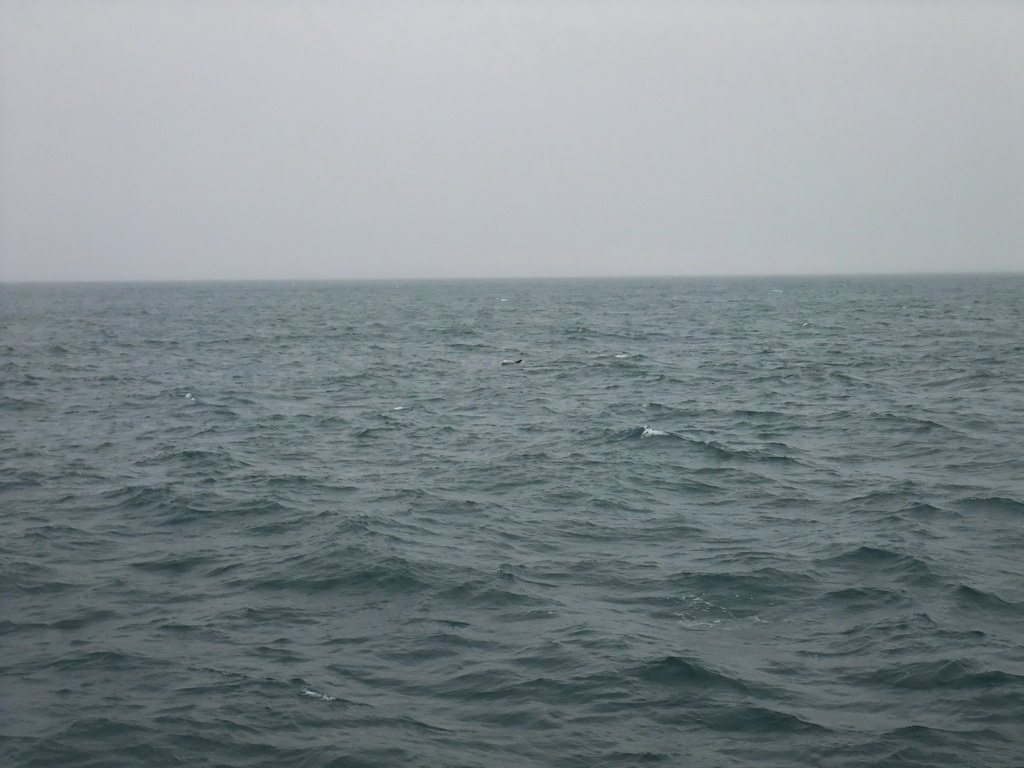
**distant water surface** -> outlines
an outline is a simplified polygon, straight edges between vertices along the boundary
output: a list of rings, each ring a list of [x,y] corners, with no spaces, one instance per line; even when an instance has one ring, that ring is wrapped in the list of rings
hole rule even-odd
[[[1024,275],[886,278],[55,285],[0,285],[0,765],[22,766],[424,766],[1022,766],[1024,753]]]

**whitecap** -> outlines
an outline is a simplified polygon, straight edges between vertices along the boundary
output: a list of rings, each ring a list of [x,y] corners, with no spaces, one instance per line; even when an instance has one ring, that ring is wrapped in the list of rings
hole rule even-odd
[[[397,406],[391,409],[394,411],[399,411],[404,410],[407,408],[404,406]]]
[[[711,629],[721,625],[721,620],[707,621],[703,621],[695,619],[681,618],[677,623],[684,629],[700,631]]]
[[[301,691],[301,695],[309,696],[324,701],[335,701],[336,697],[323,694],[305,687]]]
[[[665,436],[669,433],[664,431],[654,429],[649,426],[645,426],[641,435],[642,438],[645,438],[653,436]]]

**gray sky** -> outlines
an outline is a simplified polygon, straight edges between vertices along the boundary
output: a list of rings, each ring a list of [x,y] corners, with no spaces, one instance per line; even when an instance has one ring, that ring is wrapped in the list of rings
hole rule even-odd
[[[172,0],[8,0],[0,5],[0,280],[266,279],[965,271],[1024,270],[1024,3],[1013,0],[796,0],[664,0],[337,0]]]

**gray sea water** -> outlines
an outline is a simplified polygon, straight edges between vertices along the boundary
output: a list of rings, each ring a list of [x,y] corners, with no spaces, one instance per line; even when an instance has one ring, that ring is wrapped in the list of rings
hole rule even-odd
[[[1022,766],[1024,754],[1024,275],[874,278],[197,284],[3,285],[0,289],[0,760],[2,766],[467,766]]]

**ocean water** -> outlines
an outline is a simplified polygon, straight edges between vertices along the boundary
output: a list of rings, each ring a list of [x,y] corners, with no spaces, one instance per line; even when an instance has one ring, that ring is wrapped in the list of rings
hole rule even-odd
[[[0,766],[469,766],[1024,766],[1024,275],[883,278],[46,285],[0,285]]]

